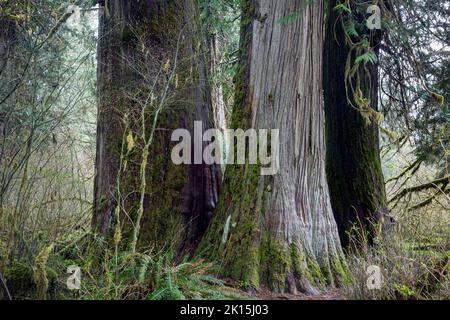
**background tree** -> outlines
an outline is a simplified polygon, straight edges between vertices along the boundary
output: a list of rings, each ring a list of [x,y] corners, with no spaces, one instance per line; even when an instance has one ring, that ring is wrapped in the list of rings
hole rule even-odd
[[[385,124],[390,131],[395,133],[395,139],[385,140],[383,152],[388,159],[400,158],[398,170],[393,172],[391,177],[387,180],[390,197],[389,202],[391,208],[396,210],[406,204],[411,210],[421,209],[434,203],[444,209],[448,209],[449,199],[449,141],[449,79],[448,75],[449,65],[450,40],[448,35],[449,23],[447,17],[450,11],[450,4],[446,1],[390,1],[390,11],[384,12],[386,33],[381,47],[380,56],[382,72],[381,83],[381,106],[386,119]],[[420,197],[410,202],[412,195]],[[419,177],[424,173],[428,176],[424,179]]]
[[[239,45],[239,29],[240,7],[240,0],[200,0],[201,16],[201,20],[206,39],[206,42],[209,53],[208,63],[210,71],[211,92],[215,127],[222,130],[228,128],[227,124],[230,121],[235,89],[233,81],[236,71],[237,54]],[[229,143],[225,135],[223,154],[222,158],[226,160],[226,153]],[[225,161],[222,162],[222,170],[226,169]]]
[[[74,15],[67,10],[66,1],[0,1],[0,120],[0,273],[4,275],[13,298],[35,297],[36,288],[42,288],[46,282],[50,287],[56,282],[49,274],[47,283],[35,267],[37,257],[62,238],[80,235],[92,215],[87,214],[91,207],[91,179],[93,171],[93,156],[95,117],[92,112],[95,106],[94,91],[95,69],[95,35],[90,23],[90,13],[85,15],[75,27],[68,25]]]

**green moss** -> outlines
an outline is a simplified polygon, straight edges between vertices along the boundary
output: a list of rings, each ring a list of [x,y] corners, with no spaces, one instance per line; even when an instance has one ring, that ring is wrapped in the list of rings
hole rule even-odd
[[[221,198],[213,220],[208,232],[199,247],[198,254],[208,259],[221,262],[221,273],[225,276],[229,276],[242,282],[247,284],[249,288],[258,288],[260,285],[260,254],[259,232],[260,218],[262,214],[257,207],[256,201],[260,167],[257,165],[252,165],[240,166],[234,165],[228,167],[224,183],[225,189]],[[228,240],[225,244],[221,242],[224,229],[225,222],[231,214],[231,221]]]
[[[33,275],[33,271],[31,267],[26,264],[22,262],[14,262],[10,267],[6,268],[5,274],[4,275],[7,280],[11,281],[15,281],[19,282],[31,280],[32,283]]]
[[[33,271],[32,267],[27,264],[23,262],[17,261],[19,262],[13,262],[11,266],[7,267],[4,273],[5,278],[9,289],[12,295],[16,297],[24,297],[28,295],[36,289],[36,286],[34,282]]]
[[[320,266],[321,273],[323,274],[323,278],[325,282],[325,285],[331,285],[334,280],[334,277],[329,260],[327,259],[325,264]]]
[[[301,275],[305,273],[305,258],[304,254],[300,248],[295,244],[291,244],[291,251],[292,263],[293,269],[296,274]]]
[[[47,289],[43,296],[38,295],[38,287],[36,283],[33,268],[24,262],[19,261],[14,263],[9,267],[5,268],[4,277],[6,280],[8,288],[12,296],[17,299],[30,298],[44,298],[47,294]],[[48,295],[51,295],[56,289],[58,281],[58,273],[53,269],[47,266],[45,270],[48,281]]]
[[[260,284],[259,273],[260,266],[259,263],[259,245],[257,239],[258,232],[257,227],[260,220],[260,212],[256,211],[255,201],[259,174],[259,165],[247,165],[245,171],[244,175],[246,182],[243,189],[239,179],[235,179],[239,176],[240,169],[236,168],[236,175],[231,184],[231,190],[241,190],[237,195],[235,204],[232,216],[235,220],[230,231],[230,238],[224,250],[225,258],[227,259],[227,263],[232,269],[231,275],[246,281],[254,288],[258,288]]]
[[[131,27],[126,26],[122,32],[122,40],[124,43],[128,43],[133,41],[136,40],[136,36],[134,32],[129,28]]]
[[[264,265],[267,276],[266,283],[272,291],[281,293],[286,291],[287,281],[288,275],[293,271],[293,263],[290,250],[282,243],[274,239],[266,238],[261,249],[261,264]]]
[[[291,253],[293,264],[293,269],[297,277],[304,277],[312,284],[316,286],[321,288],[325,286],[326,280],[319,265],[315,259],[306,254],[301,246],[296,244],[291,244]]]
[[[248,119],[250,119],[251,112],[250,107],[246,102],[248,91],[249,64],[248,47],[251,46],[252,37],[251,28],[253,21],[256,16],[256,9],[252,1],[246,0],[241,1],[241,9],[243,14],[241,20],[241,36],[242,41],[239,53],[239,65],[236,73],[235,82],[235,88],[234,105],[231,123],[231,128],[246,128],[248,125]]]
[[[344,285],[350,283],[350,276],[348,272],[348,268],[346,263],[344,257],[334,257],[331,261],[331,269],[332,273],[334,276],[335,285],[339,286]]]

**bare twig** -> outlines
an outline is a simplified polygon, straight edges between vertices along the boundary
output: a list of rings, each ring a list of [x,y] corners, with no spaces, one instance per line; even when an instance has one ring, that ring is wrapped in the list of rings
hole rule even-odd
[[[2,286],[4,291],[5,291],[6,295],[10,301],[11,299],[12,301],[12,297],[11,295],[6,284],[6,282],[1,273],[0,274],[0,282]]]

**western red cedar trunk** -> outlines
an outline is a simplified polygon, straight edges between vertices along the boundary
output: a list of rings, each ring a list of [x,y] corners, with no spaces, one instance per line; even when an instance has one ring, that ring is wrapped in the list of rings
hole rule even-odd
[[[203,42],[198,21],[197,2],[193,0],[176,1],[172,0],[157,0],[137,1],[114,0],[104,2],[100,15],[98,61],[98,89],[99,101],[93,226],[96,231],[104,235],[112,235],[132,242],[135,235],[133,224],[140,220],[140,242],[144,245],[168,245],[178,239],[186,249],[194,245],[207,226],[218,198],[219,171],[216,166],[198,165],[175,166],[171,160],[171,149],[174,144],[170,142],[172,129],[183,128],[192,130],[194,120],[202,121],[205,129],[210,127],[209,114],[211,110],[210,94],[207,82],[207,70],[202,52]],[[156,124],[153,139],[146,156],[144,145],[151,135],[154,120]],[[140,173],[147,157],[144,188]],[[117,229],[118,222],[121,227],[121,233],[111,232]],[[158,112],[162,100],[165,106]]]
[[[280,129],[280,172],[273,176],[260,176],[260,165],[229,166],[225,172],[224,190],[210,228],[201,245],[199,254],[220,261],[222,274],[238,281],[249,289],[265,285],[278,292],[291,291],[316,292],[316,288],[340,283],[346,276],[345,264],[336,226],[331,208],[325,173],[324,115],[322,93],[323,5],[322,1],[291,0],[281,1],[245,0],[241,2],[242,10],[240,60],[236,84],[237,88],[232,119],[232,128]]]
[[[326,124],[327,176],[333,210],[343,247],[349,245],[349,237],[348,233],[355,224],[368,232],[369,241],[371,242],[375,234],[374,224],[387,214],[384,179],[382,173],[379,146],[379,134],[377,121],[367,122],[358,110],[351,106],[347,99],[345,84],[345,71],[347,58],[350,52],[350,48],[345,41],[345,33],[339,20],[339,12],[333,8],[340,2],[336,0],[329,2],[324,55],[324,89]],[[378,64],[365,63],[366,70],[360,70],[360,86],[363,96],[370,98],[370,105],[373,110],[378,110]],[[370,36],[370,44],[376,54],[381,36],[380,30],[373,30]],[[360,23],[364,23],[364,18],[354,14]],[[366,35],[371,32],[366,28]],[[356,56],[352,53],[353,62]]]

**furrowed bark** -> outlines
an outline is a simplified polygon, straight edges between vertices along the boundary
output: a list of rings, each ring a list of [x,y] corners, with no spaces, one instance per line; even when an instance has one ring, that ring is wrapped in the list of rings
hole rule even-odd
[[[350,105],[347,98],[345,84],[345,73],[346,63],[350,50],[345,41],[344,31],[338,17],[339,12],[333,8],[340,2],[335,0],[329,2],[324,55],[324,89],[326,124],[327,176],[333,210],[338,227],[341,242],[344,246],[348,246],[350,241],[348,232],[355,226],[367,232],[369,243],[373,240],[376,230],[375,226],[377,222],[384,218],[388,212],[386,202],[385,188],[380,159],[378,125],[375,120],[368,124],[359,111]],[[370,97],[370,105],[373,110],[378,110],[378,65],[367,63],[368,75],[365,70],[360,70],[361,88],[364,97]],[[371,46],[377,54],[381,36],[381,31],[373,31],[371,35]]]
[[[207,70],[201,49],[203,41],[198,23],[197,3],[193,0],[176,1],[162,0],[132,1],[115,0],[104,2],[100,17],[98,60],[98,78],[99,104],[97,138],[97,147],[93,226],[96,232],[110,237],[119,222],[122,230],[120,235],[114,236],[132,241],[133,227],[131,222],[140,221],[139,242],[143,245],[169,245],[178,240],[186,248],[193,247],[208,225],[217,201],[219,168],[205,164],[175,166],[171,160],[171,134],[173,129],[184,128],[192,131],[194,120],[202,121],[205,130],[211,126],[209,119],[211,105]],[[143,121],[142,103],[148,103]],[[149,137],[153,137],[146,152],[144,146]],[[145,184],[139,176],[144,167]],[[131,140],[133,148],[129,150]]]
[[[345,264],[331,207],[325,173],[324,115],[322,93],[323,1],[312,2],[299,0],[279,1],[243,0],[242,7],[240,66],[236,80],[237,89],[232,119],[232,128],[280,129],[280,172],[273,176],[260,176],[260,165],[228,166],[225,175],[224,190],[210,228],[200,247],[199,254],[220,261],[222,274],[232,278],[249,288],[257,289],[264,285],[277,292],[291,291],[317,292],[317,288],[341,283],[346,277]],[[286,22],[286,17],[296,15],[293,21]]]

